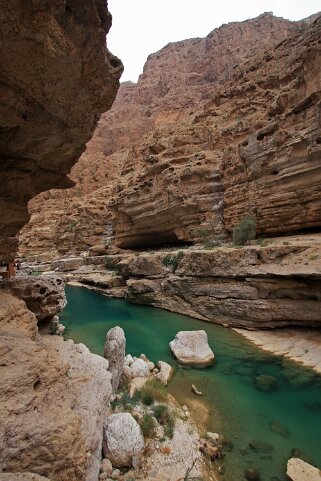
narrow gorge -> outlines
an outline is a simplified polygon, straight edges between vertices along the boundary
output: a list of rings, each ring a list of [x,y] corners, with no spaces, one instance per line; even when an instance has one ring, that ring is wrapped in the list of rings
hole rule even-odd
[[[120,82],[124,65],[105,46],[113,20],[104,0],[9,1],[0,6],[1,109],[0,144],[1,170],[0,211],[0,363],[2,386],[0,397],[0,481],[138,481],[286,481],[317,481],[321,467],[317,434],[320,430],[321,314],[321,18],[318,13],[299,21],[290,21],[267,12],[249,20],[224,24],[204,37],[172,42],[150,55],[137,82]],[[202,369],[185,366],[169,352],[169,343],[180,331],[206,331],[216,364]]]

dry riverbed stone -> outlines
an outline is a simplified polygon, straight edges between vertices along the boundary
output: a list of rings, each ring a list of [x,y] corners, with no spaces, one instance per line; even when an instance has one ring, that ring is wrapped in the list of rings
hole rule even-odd
[[[215,359],[214,353],[209,346],[207,334],[203,329],[198,331],[182,331],[178,332],[174,340],[169,343],[172,352],[177,359],[182,364],[197,367],[205,367],[213,364]]]

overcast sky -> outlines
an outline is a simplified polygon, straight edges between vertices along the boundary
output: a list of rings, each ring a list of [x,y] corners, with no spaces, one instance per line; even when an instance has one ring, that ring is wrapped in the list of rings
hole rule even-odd
[[[123,61],[125,68],[121,81],[131,80],[136,82],[148,55],[158,50],[168,43],[189,38],[206,36],[210,31],[224,23],[235,21],[240,21],[255,17],[266,11],[272,11],[274,15],[293,20],[299,20],[317,12],[321,9],[320,0],[199,0],[195,1],[189,0],[108,0],[109,9],[113,16],[113,25],[107,40],[108,48]]]

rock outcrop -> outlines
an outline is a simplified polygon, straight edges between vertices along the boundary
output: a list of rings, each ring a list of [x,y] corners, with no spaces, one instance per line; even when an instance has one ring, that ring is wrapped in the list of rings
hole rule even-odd
[[[109,369],[112,374],[112,386],[114,394],[117,391],[124,365],[125,358],[126,342],[125,334],[122,328],[116,326],[108,331],[106,337],[106,341],[104,347],[104,357],[108,360],[109,364]]]
[[[298,458],[291,458],[287,464],[287,475],[291,481],[321,481],[321,471],[302,460]]]
[[[197,367],[205,367],[213,364],[215,359],[214,354],[209,346],[207,334],[203,329],[198,331],[181,331],[177,333],[174,340],[169,343],[171,351],[181,364]]]
[[[38,321],[49,320],[62,311],[66,304],[66,299],[63,280],[58,275],[44,275],[35,277],[31,276],[16,276],[10,279],[4,281],[1,285],[2,289],[12,294],[19,299],[25,301],[28,309],[36,315]]]
[[[28,471],[47,477],[52,481],[96,481],[98,477],[101,453],[103,424],[107,415],[108,403],[112,392],[111,385],[111,375],[108,370],[108,362],[99,356],[94,355],[83,345],[76,345],[71,341],[65,342],[57,336],[40,336],[37,332],[37,318],[26,307],[25,303],[9,294],[0,291],[0,345],[1,371],[0,414],[0,470],[8,472]]]
[[[48,478],[31,473],[0,473],[0,481],[49,481]]]
[[[0,55],[1,67],[0,81],[1,85],[0,156],[1,189],[0,198],[0,259],[10,260],[14,257],[17,243],[16,235],[29,218],[27,202],[38,193],[49,189],[70,187],[73,183],[67,176],[72,166],[84,151],[86,142],[91,138],[100,114],[110,108],[116,95],[122,70],[121,62],[106,49],[106,36],[111,25],[111,16],[102,0],[60,0],[53,2],[49,0],[34,0],[27,3],[14,0],[10,2],[2,2],[0,7],[1,49]]]
[[[211,239],[215,236],[228,234],[245,213],[250,212],[256,216],[258,232],[268,235],[321,227],[320,200],[318,187],[320,179],[320,127],[319,118],[321,53],[319,41],[321,28],[321,18],[311,18],[306,22],[290,22],[267,13],[248,21],[224,25],[203,39],[193,39],[170,44],[149,57],[138,83],[124,82],[112,110],[102,117],[96,134],[80,164],[82,169],[73,170],[72,177],[77,186],[68,193],[73,209],[77,198],[79,208],[65,212],[65,199],[53,192],[44,199],[35,200],[32,206],[33,216],[30,228],[26,228],[22,237],[21,253],[34,252],[32,237],[36,231],[41,239],[35,246],[38,251],[80,252],[94,245],[139,248]],[[94,170],[96,164],[101,177],[88,173]],[[49,220],[42,226],[42,214]],[[114,166],[109,176],[107,166]]]
[[[131,414],[127,413],[118,413],[109,416],[106,424],[104,430],[103,450],[104,456],[112,462],[113,466],[122,467],[132,467],[133,456],[141,456],[145,448],[143,435],[139,425]]]

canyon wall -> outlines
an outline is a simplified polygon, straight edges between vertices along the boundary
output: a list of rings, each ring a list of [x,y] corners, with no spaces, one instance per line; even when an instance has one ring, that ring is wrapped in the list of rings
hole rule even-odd
[[[31,223],[22,232],[20,249],[22,254],[52,251],[52,255],[81,252],[94,247],[98,253],[108,252],[111,245],[123,248],[143,248],[182,242],[193,242],[228,234],[244,214],[250,212],[256,216],[258,232],[262,235],[285,234],[312,228],[320,228],[321,220],[318,187],[320,172],[320,40],[321,22],[317,15],[301,22],[291,22],[266,13],[255,19],[221,26],[203,39],[193,39],[170,44],[149,57],[137,84],[129,82],[122,84],[112,109],[102,117],[95,135],[71,176],[76,185],[61,196],[56,190],[37,198],[29,205],[32,213]]]
[[[69,188],[73,183],[67,176],[72,166],[84,151],[86,142],[91,138],[101,113],[110,108],[116,95],[122,70],[122,63],[106,49],[106,35],[111,25],[111,18],[103,0],[60,0],[53,2],[49,0],[33,0],[29,2],[11,0],[0,5],[0,57],[1,65],[0,82],[1,104],[0,137],[1,178],[0,197],[0,259],[9,261],[14,257],[19,229],[29,220],[27,202],[39,192],[54,188]]]

